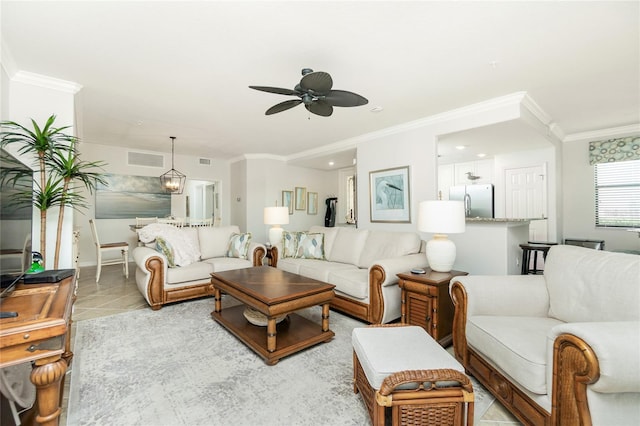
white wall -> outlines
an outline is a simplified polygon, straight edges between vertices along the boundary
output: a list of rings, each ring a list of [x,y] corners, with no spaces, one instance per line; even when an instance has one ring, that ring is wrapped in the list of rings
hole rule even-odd
[[[9,119],[10,97],[10,80],[8,75],[3,66],[0,66],[0,121],[5,121]]]
[[[419,203],[425,200],[433,200],[437,198],[437,179],[438,175],[437,164],[437,137],[441,135],[516,119],[521,115],[521,93],[517,96],[509,96],[470,106],[386,130],[379,136],[372,135],[357,145],[358,205],[358,227],[364,228],[403,231],[417,231],[416,217]],[[410,166],[411,216],[411,224],[381,223],[372,223],[370,219],[370,202],[369,173],[376,170],[392,168]]]
[[[55,127],[71,126],[64,132],[73,136],[74,110],[74,98],[76,91],[79,87],[46,77],[29,75],[33,80],[26,79],[22,80],[23,75],[9,79],[5,75],[3,70],[2,83],[8,85],[8,90],[4,89],[2,94],[3,118],[23,125],[31,129],[31,119],[35,120],[40,126],[44,125],[49,117],[55,114],[57,117],[54,123]],[[73,224],[74,211],[66,207],[61,236],[60,262],[57,268],[69,268],[73,266],[72,262]],[[46,232],[46,269],[52,269],[54,265],[58,215],[59,208],[52,208],[47,211]],[[34,209],[34,213],[32,243],[34,251],[42,251],[40,244],[40,212]],[[24,156],[20,156],[28,165],[32,162]],[[16,145],[8,149],[15,154]]]
[[[437,183],[437,157],[436,138],[431,128],[419,128],[384,136],[360,144],[357,151],[358,227],[366,229],[380,229],[400,231],[416,231],[417,227],[416,219],[419,201],[436,199]],[[398,167],[409,166],[410,212],[411,223],[383,223],[371,222],[370,201],[370,173],[374,171]]]
[[[238,185],[236,194],[240,197],[244,190],[246,201],[231,200],[238,212],[238,217],[244,216],[247,221],[243,224],[237,223],[242,229],[252,233],[253,241],[266,242],[269,226],[263,223],[263,207],[282,205],[282,190],[294,191],[296,187],[304,187],[309,192],[316,192],[318,196],[318,212],[315,216],[307,214],[307,210],[294,210],[293,214],[289,216],[290,223],[282,226],[285,230],[294,231],[308,230],[311,225],[324,225],[324,215],[326,211],[325,200],[328,196],[335,196],[338,192],[338,171],[325,171],[289,165],[285,162],[280,160],[267,158],[249,158],[233,163],[232,168],[240,174],[244,171],[244,179],[240,175],[238,182],[245,182],[244,186]],[[234,175],[234,189],[236,184]]]
[[[247,200],[247,165],[245,160],[241,160],[230,163],[231,175],[231,190],[229,203],[230,203],[230,224],[239,226],[241,231],[247,231],[247,210],[246,206]]]
[[[595,228],[595,200],[594,167],[589,164],[588,151],[588,140],[565,142],[563,146],[563,173],[562,177],[563,195],[563,214],[562,219],[564,226],[563,238],[570,238],[604,240],[606,250],[640,250],[640,239],[637,233],[618,229]]]
[[[103,168],[105,173],[124,175],[143,176],[159,176],[168,170],[171,166],[171,154],[154,152],[153,154],[163,154],[165,158],[165,167],[161,168],[156,167],[132,166],[127,164],[127,148],[109,146],[83,142],[80,146],[81,158],[85,161],[103,161],[108,164]],[[231,208],[230,196],[231,180],[230,166],[227,161],[213,160],[211,165],[199,165],[198,157],[175,154],[175,168],[187,175],[187,180],[210,181],[220,181],[220,191],[222,225],[230,224],[229,219]],[[95,247],[90,230],[88,220],[95,217],[95,193],[87,196],[89,203],[88,208],[77,213],[74,225],[80,232],[79,253],[81,266],[95,265],[96,261]],[[135,217],[126,219],[98,219],[96,223],[101,243],[121,241],[127,241],[130,246],[130,254],[137,243],[137,235],[129,229],[129,225],[135,222]],[[172,195],[172,215],[183,216],[186,209],[186,194]]]

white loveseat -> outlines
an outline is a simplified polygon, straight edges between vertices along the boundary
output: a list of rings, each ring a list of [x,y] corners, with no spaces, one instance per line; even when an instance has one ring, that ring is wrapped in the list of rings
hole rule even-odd
[[[516,416],[525,424],[540,425],[640,425],[640,256],[565,245],[551,247],[546,259],[544,275],[490,276],[473,276],[455,277],[451,284],[451,293],[455,306],[453,337],[456,358]]]
[[[242,235],[238,227],[234,225],[222,227],[192,227],[176,228],[182,237],[195,243],[197,253],[195,261],[183,266],[169,267],[169,260],[160,248],[156,249],[156,242],[134,248],[133,257],[136,264],[136,280],[138,288],[152,309],[157,310],[165,304],[214,294],[212,289],[210,273],[262,265],[263,260],[266,250],[264,245],[249,241],[245,258],[241,255],[237,257],[229,256],[229,244],[233,236]]]
[[[276,247],[275,254],[278,268],[335,285],[335,296],[330,307],[361,319],[369,323],[386,323],[401,317],[400,291],[396,274],[409,271],[413,268],[426,268],[427,262],[420,236],[416,233],[356,229],[343,227],[328,227],[312,226],[306,234],[323,234],[322,251],[324,259],[286,257],[281,244]]]

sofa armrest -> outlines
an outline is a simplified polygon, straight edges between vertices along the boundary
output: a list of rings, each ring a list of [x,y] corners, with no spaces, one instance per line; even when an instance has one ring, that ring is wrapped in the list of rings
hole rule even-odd
[[[467,316],[481,315],[502,316],[518,316],[547,317],[549,308],[549,297],[544,277],[540,275],[516,275],[494,276],[469,275],[454,277],[451,282],[451,288],[458,282],[466,294],[466,303],[465,307]]]
[[[378,323],[396,318],[384,319],[390,309],[388,305],[393,305],[394,301],[385,304],[384,294],[394,294],[394,284],[399,292],[399,288],[397,288],[398,279],[397,274],[404,272],[417,267],[426,267],[426,258],[423,252],[410,255],[392,258],[377,260],[369,269],[369,304],[370,308],[368,321],[372,323]],[[384,290],[383,291],[383,287],[388,287]]]
[[[263,244],[252,242],[250,241],[248,251],[248,259],[252,261],[253,266],[262,266],[264,258],[266,254],[266,248]]]
[[[398,283],[398,279],[397,274],[406,272],[414,268],[427,268],[427,263],[425,253],[417,253],[399,257],[377,260],[369,269],[371,275],[371,270],[377,268],[381,270],[382,276],[380,283],[381,286],[386,286]]]
[[[558,325],[551,330],[548,337],[554,344],[554,358],[563,356],[567,352],[560,352],[559,348],[566,339],[566,335],[575,336],[588,345],[595,356],[596,369],[594,382],[589,388],[594,391],[604,393],[640,392],[640,321],[625,321],[623,322],[607,322],[569,323]],[[554,366],[554,372],[558,368]],[[578,373],[573,372],[571,376]],[[563,365],[562,360],[559,365]]]
[[[136,281],[138,288],[152,309],[156,310],[161,308],[163,301],[165,278],[167,275],[168,262],[165,256],[157,251],[147,247],[141,246],[134,249],[132,255],[137,266],[136,273]]]

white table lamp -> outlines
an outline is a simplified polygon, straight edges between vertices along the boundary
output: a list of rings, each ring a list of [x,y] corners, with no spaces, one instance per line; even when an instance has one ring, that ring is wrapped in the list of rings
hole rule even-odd
[[[442,272],[448,272],[452,270],[456,256],[456,248],[454,243],[447,238],[447,234],[458,233],[463,233],[465,230],[465,218],[464,203],[461,201],[456,201],[432,200],[419,203],[418,226],[419,231],[431,233],[435,234],[431,240],[426,244],[426,255],[430,268],[435,271]]]
[[[281,242],[283,230],[280,225],[289,224],[289,208],[285,206],[283,207],[264,207],[264,223],[272,226],[269,231],[269,241],[273,246]]]

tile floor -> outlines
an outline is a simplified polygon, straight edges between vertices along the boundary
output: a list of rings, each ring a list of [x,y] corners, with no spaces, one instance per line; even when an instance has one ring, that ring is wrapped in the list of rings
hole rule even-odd
[[[81,270],[73,316],[74,323],[94,318],[112,315],[138,309],[149,309],[144,299],[138,291],[135,281],[135,265],[130,263],[130,277],[125,279],[122,273],[122,269],[117,265],[103,267],[100,282],[95,283],[95,267],[85,267]],[[505,426],[521,424],[498,402],[494,402],[478,424],[482,426]],[[73,364],[66,377],[60,425],[66,425],[66,410],[68,402],[70,376],[73,372]],[[73,343],[74,330],[72,327],[72,349]]]

